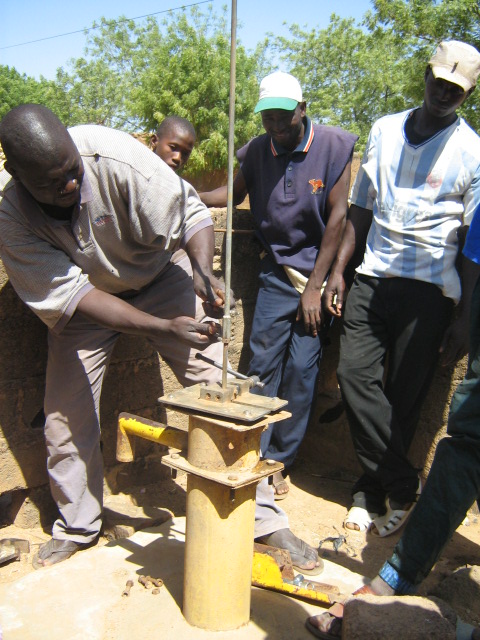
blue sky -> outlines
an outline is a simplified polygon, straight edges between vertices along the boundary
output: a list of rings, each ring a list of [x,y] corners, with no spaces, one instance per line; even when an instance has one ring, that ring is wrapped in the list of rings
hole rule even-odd
[[[78,3],[69,3],[64,0],[8,0],[2,3],[2,15],[0,23],[0,64],[13,67],[18,71],[38,79],[41,74],[48,79],[54,79],[57,67],[66,68],[69,60],[83,55],[86,39],[83,33],[75,34],[19,46],[10,46],[84,29],[103,16],[110,20],[123,16],[130,18],[181,7],[181,0],[84,0]],[[371,6],[370,0],[338,0],[334,2],[321,0],[304,0],[298,4],[293,0],[237,0],[238,36],[247,49],[253,49],[268,31],[280,35],[288,35],[287,25],[296,23],[309,29],[326,27],[333,12],[342,17],[353,17],[358,21]],[[225,4],[230,9],[230,4],[224,0],[212,0],[211,5],[220,13]],[[208,4],[198,6],[205,9]],[[190,0],[184,0],[187,7]]]

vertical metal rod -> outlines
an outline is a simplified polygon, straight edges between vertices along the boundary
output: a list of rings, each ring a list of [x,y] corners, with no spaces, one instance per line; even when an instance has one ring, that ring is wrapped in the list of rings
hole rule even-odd
[[[226,244],[225,249],[225,309],[222,326],[223,341],[222,389],[227,387],[228,349],[231,335],[230,297],[231,279],[232,230],[233,202],[233,180],[234,146],[235,106],[236,82],[236,37],[237,15],[237,5],[236,0],[232,0],[231,17],[231,37],[230,72],[229,117],[228,152],[227,208],[226,232],[225,237]]]

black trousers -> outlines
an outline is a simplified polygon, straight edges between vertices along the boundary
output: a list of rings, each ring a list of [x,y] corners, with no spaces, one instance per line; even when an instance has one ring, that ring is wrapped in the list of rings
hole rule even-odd
[[[472,297],[469,366],[465,377],[454,393],[451,404],[447,431],[448,435],[439,442],[425,488],[390,559],[386,562],[378,575],[399,593],[414,593],[418,584],[428,575],[457,528],[461,523],[471,505],[477,500],[480,507],[480,280],[478,280]]]
[[[364,473],[352,490],[354,505],[363,507],[372,513],[383,513],[385,509],[385,498],[404,504],[414,500],[418,484],[418,472],[409,461],[407,455],[418,421],[422,403],[431,381],[438,358],[438,350],[445,331],[451,320],[453,302],[442,295],[438,287],[429,283],[403,278],[379,278],[357,275],[347,300],[343,331],[340,346],[340,360],[337,372],[355,449]]]

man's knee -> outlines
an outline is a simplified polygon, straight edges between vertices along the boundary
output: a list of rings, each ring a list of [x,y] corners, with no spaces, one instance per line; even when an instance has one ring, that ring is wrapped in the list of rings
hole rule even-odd
[[[364,385],[368,371],[366,371],[361,362],[358,362],[349,358],[348,360],[341,357],[339,363],[337,370],[337,378],[342,390],[356,385],[356,381],[358,381],[363,385]]]

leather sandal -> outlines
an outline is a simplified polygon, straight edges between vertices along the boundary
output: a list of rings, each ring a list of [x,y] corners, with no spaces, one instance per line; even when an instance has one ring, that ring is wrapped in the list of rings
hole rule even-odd
[[[305,622],[306,627],[314,636],[323,640],[337,640],[342,638],[342,622],[344,610],[344,604],[340,602],[335,602],[329,610],[322,614],[308,618]],[[365,594],[374,595],[379,595],[373,591],[369,584],[365,584],[354,592],[352,596]],[[317,624],[325,615],[332,619],[328,628],[329,629],[322,630]]]

